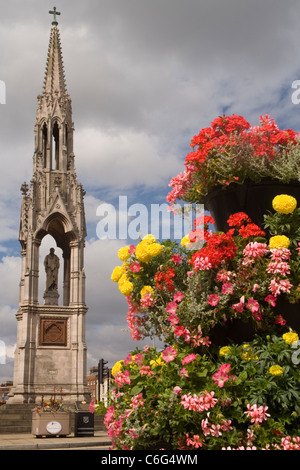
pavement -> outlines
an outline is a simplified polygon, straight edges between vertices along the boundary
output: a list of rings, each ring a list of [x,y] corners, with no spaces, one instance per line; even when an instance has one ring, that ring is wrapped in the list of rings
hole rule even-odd
[[[0,451],[5,450],[82,450],[106,450],[110,448],[111,442],[105,431],[95,431],[93,436],[75,437],[73,433],[65,437],[57,437],[47,436],[38,438],[32,434],[0,434]]]

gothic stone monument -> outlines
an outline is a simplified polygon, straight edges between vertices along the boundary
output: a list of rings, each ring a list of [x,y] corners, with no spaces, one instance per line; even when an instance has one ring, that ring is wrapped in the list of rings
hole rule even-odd
[[[35,146],[33,158],[33,176],[29,186],[25,183],[21,186],[22,196],[19,239],[21,246],[22,263],[18,311],[16,315],[17,319],[17,341],[15,357],[13,386],[8,403],[39,403],[42,397],[50,397],[55,389],[61,390],[64,403],[71,403],[87,399],[89,395],[86,385],[86,364],[85,321],[86,312],[85,295],[84,251],[86,231],[82,184],[78,183],[74,165],[73,140],[73,130],[71,100],[67,92],[66,87],[58,25],[56,19],[58,12],[54,11],[54,19],[51,29],[43,92],[39,96],[34,130],[35,138]],[[59,260],[53,248],[43,261],[47,276],[44,294],[44,305],[40,305],[38,299],[39,279],[39,248],[43,239],[48,233],[54,238],[63,255],[63,266],[59,267]],[[58,300],[58,268],[63,270],[63,297],[60,306]]]

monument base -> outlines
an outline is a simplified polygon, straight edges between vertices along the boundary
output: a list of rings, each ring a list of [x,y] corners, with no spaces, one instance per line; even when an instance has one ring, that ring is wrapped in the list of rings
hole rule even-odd
[[[17,313],[18,325],[18,338],[22,339],[29,323],[30,327],[30,341],[25,342],[18,340],[15,351],[15,361],[13,385],[9,395],[8,404],[23,404],[28,403],[37,404],[43,400],[50,399],[55,394],[58,399],[62,398],[63,404],[73,404],[77,401],[90,400],[90,394],[86,384],[87,367],[86,362],[87,347],[85,343],[84,332],[84,324],[87,307],[82,305],[72,306],[27,305],[20,307]]]
[[[56,291],[45,291],[43,296],[44,300],[44,305],[58,305],[59,293]]]

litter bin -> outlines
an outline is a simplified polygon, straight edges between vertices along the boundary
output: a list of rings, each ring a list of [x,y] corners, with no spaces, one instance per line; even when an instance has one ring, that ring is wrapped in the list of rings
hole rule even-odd
[[[75,417],[74,436],[77,437],[89,437],[87,436],[94,437],[94,414],[87,410],[88,407],[86,403],[80,403],[76,403]]]

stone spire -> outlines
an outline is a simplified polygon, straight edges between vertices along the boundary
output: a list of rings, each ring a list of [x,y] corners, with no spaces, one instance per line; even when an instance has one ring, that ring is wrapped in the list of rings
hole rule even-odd
[[[25,182],[21,187],[22,196],[19,237],[22,258],[19,297],[17,344],[15,354],[14,383],[9,401],[13,403],[34,403],[40,400],[42,396],[51,395],[54,387],[63,389],[66,403],[71,403],[87,399],[86,372],[85,317],[87,310],[85,302],[85,284],[84,253],[86,230],[84,204],[84,191],[82,185],[78,182],[74,164],[73,141],[74,126],[72,120],[71,98],[67,94],[58,25],[55,16],[59,14],[55,9],[50,13],[54,15],[51,29],[44,85],[42,94],[38,96],[38,104],[34,129],[35,140],[33,158],[33,174],[29,185]],[[44,260],[40,259],[40,245],[46,235],[51,235],[62,252],[61,264],[55,262],[54,248]],[[41,285],[39,277],[40,269],[46,269],[47,277],[46,285]],[[63,280],[58,282],[57,269],[61,269]],[[44,305],[40,304],[40,295],[43,291]],[[60,300],[59,291],[63,294]]]
[[[49,44],[48,53],[44,83],[44,88],[43,93],[47,94],[63,96],[67,93],[65,79],[64,67],[63,62],[61,46],[59,30],[56,24],[52,26],[50,34],[50,39]]]
[[[62,120],[68,121],[69,125],[71,125],[72,119],[72,109],[70,96],[67,91],[61,44],[59,31],[57,22],[53,20],[50,36],[44,81],[42,95],[41,93],[38,97],[37,121],[39,121],[43,118],[48,118],[51,116],[57,115]]]

